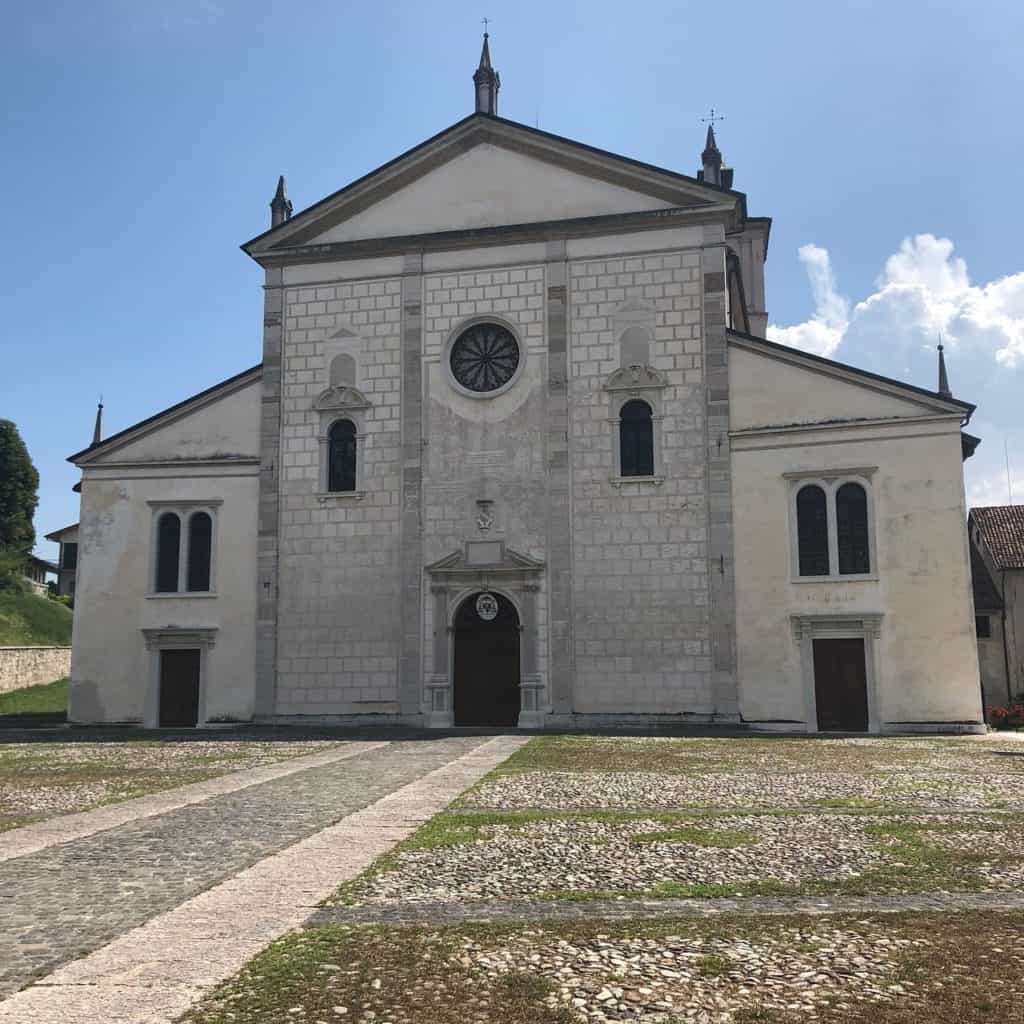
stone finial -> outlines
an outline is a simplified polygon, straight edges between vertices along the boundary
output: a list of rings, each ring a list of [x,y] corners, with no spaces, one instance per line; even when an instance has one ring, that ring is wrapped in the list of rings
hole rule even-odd
[[[275,194],[270,204],[271,212],[271,228],[275,227],[291,218],[293,209],[292,203],[287,196],[284,176],[280,175]]]
[[[103,429],[102,422],[104,405],[101,398],[97,407],[92,443],[94,445],[101,443]]]
[[[498,92],[500,88],[500,77],[497,71],[492,68],[489,50],[489,39],[488,34],[485,30],[479,65],[473,76],[475,91],[475,112],[497,116],[498,110]]]
[[[948,397],[953,397],[950,389],[944,355],[944,348],[941,342],[937,345],[938,353],[938,393],[943,396]]]

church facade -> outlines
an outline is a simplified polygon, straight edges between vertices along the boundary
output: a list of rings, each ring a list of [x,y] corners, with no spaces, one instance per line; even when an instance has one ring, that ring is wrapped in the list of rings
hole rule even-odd
[[[590,148],[497,116],[498,79],[484,41],[472,115],[297,215],[279,182],[270,229],[242,246],[264,271],[263,358],[257,366],[70,457],[83,473],[70,715],[72,721],[178,726],[230,721],[345,722],[542,727],[724,723],[803,731],[977,730],[983,728],[961,462],[974,440],[961,433],[974,407],[950,395],[891,380],[768,342],[763,275],[771,221],[750,215],[710,131],[696,178]]]

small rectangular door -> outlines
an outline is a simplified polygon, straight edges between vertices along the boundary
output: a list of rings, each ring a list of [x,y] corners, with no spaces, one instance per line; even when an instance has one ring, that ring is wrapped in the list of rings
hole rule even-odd
[[[200,649],[168,649],[160,651],[159,710],[158,726],[162,728],[195,727],[198,722],[200,671]]]
[[[865,647],[863,638],[845,639],[813,639],[814,680],[818,731],[867,731],[868,719]]]

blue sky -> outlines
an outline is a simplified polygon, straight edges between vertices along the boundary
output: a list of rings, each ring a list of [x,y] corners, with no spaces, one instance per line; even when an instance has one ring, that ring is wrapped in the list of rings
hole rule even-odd
[[[693,174],[705,131],[698,120],[712,105],[726,114],[717,136],[753,214],[773,216],[767,298],[773,337],[923,385],[934,386],[934,335],[944,330],[954,392],[980,405],[972,427],[984,441],[968,468],[969,493],[978,503],[1006,501],[1003,443],[1008,441],[1017,501],[1024,500],[1024,435],[1018,410],[1024,386],[1024,263],[1017,182],[1024,155],[1019,106],[1024,89],[1024,4],[907,2],[678,4],[406,2],[371,5],[315,0],[285,4],[260,0],[7,0],[0,58],[5,159],[0,164],[5,232],[1,272],[5,314],[0,326],[0,416],[16,421],[42,476],[36,532],[41,535],[77,519],[76,470],[63,459],[89,442],[97,397],[104,393],[107,432],[116,431],[255,363],[261,358],[261,272],[237,247],[265,228],[276,175],[284,172],[299,210],[468,114],[483,15],[490,17],[493,61],[502,75],[501,115],[619,153]]]

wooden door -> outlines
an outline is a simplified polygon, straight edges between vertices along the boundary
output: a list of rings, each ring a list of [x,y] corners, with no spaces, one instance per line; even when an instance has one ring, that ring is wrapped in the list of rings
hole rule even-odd
[[[462,602],[455,619],[453,697],[454,725],[462,726],[517,727],[521,703],[520,688],[520,639],[519,620],[514,606],[502,595],[493,595],[497,604],[497,615],[492,619],[483,619],[477,611],[477,593]]]
[[[845,639],[813,639],[814,673],[818,731],[867,731],[868,721],[865,645],[862,638]]]
[[[196,649],[168,649],[160,651],[159,716],[158,724],[160,728],[195,727],[198,721],[200,671],[200,651]]]

